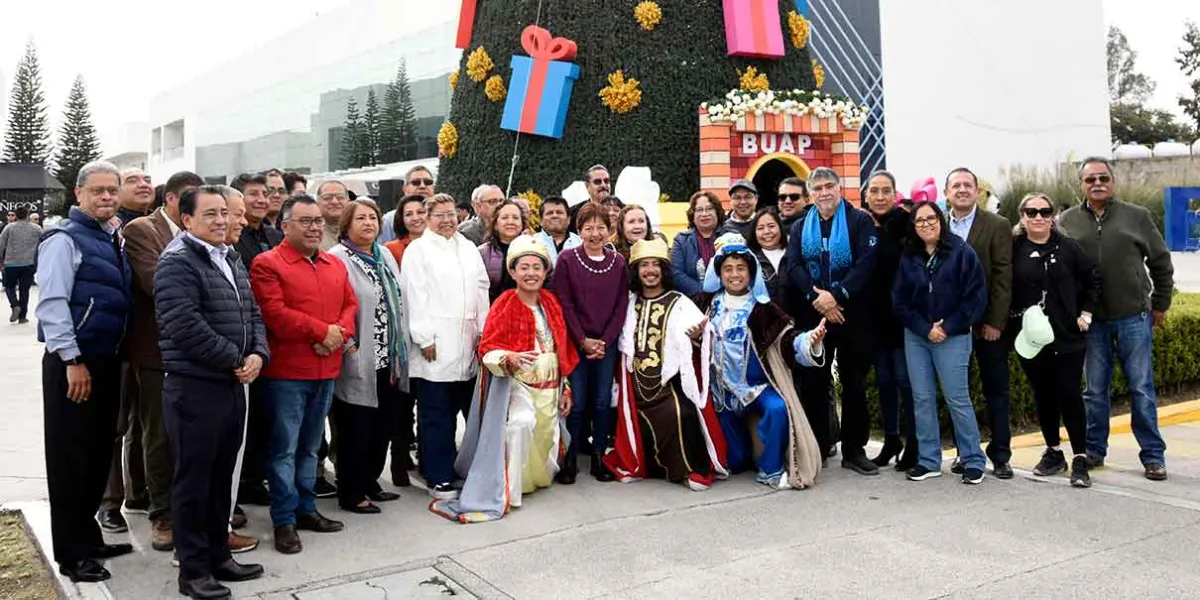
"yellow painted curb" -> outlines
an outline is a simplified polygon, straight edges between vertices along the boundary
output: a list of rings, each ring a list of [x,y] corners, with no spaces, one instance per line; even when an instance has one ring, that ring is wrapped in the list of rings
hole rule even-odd
[[[1200,400],[1193,400],[1158,408],[1158,423],[1160,427],[1200,421]],[[1044,445],[1044,441],[1040,432],[1035,432],[1013,437],[1011,448],[1015,449],[1026,448]],[[1131,433],[1130,415],[1126,414],[1114,417],[1110,421],[1110,436]],[[1065,429],[1060,429],[1060,435],[1063,441],[1067,441],[1069,437]]]

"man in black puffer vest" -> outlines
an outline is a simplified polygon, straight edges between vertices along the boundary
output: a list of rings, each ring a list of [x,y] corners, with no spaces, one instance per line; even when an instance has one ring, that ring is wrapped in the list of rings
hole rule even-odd
[[[227,528],[231,505],[231,486],[246,413],[244,386],[255,380],[269,355],[262,319],[250,287],[248,274],[238,254],[225,243],[230,211],[220,186],[204,186],[184,192],[179,201],[180,215],[186,232],[169,244],[159,261],[154,280],[155,307],[164,369],[164,418],[175,462],[172,486],[173,535],[180,566],[179,593],[195,598],[227,598],[231,591],[217,581],[244,581],[262,576],[262,566],[234,562],[227,545]]]
[[[97,160],[80,169],[75,190],[78,205],[70,208],[68,217],[42,234],[35,257],[39,298],[35,312],[38,322],[38,340],[45,343],[42,372],[45,453],[54,557],[61,572],[73,581],[97,582],[110,578],[110,573],[96,561],[132,552],[131,544],[105,544],[99,525],[93,518],[102,500],[114,444],[121,389],[121,364],[131,311],[131,271],[116,234],[120,223],[113,218],[117,209],[118,171],[113,164]]]

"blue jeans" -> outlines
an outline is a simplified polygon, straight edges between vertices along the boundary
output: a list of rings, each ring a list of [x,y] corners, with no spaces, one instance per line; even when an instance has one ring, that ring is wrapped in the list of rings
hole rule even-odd
[[[324,434],[325,419],[330,409],[334,385],[333,380],[288,380],[263,378],[263,399],[270,418],[270,434],[267,476],[271,499],[270,514],[275,527],[295,524],[297,515],[316,513],[314,486],[317,472],[317,452]]]
[[[583,358],[585,354],[582,349],[578,348],[580,359],[579,364],[569,376],[574,402],[572,409],[567,418],[567,423],[571,438],[568,453],[568,462],[575,460],[580,443],[580,432],[585,419],[589,419],[591,426],[593,458],[597,462],[607,447],[610,430],[609,421],[615,366],[618,354],[614,345],[608,349],[604,358],[595,360]]]
[[[986,459],[980,445],[980,435],[969,390],[969,369],[972,343],[971,334],[950,336],[942,344],[934,344],[927,339],[905,330],[905,350],[908,373],[914,400],[914,418],[919,446],[920,465],[935,471],[941,469],[942,455],[937,405],[937,382],[939,378],[952,422],[959,458],[965,467],[983,470],[986,465]]]
[[[1083,395],[1087,416],[1087,454],[1099,457],[1106,457],[1110,430],[1111,396],[1114,346],[1132,396],[1131,421],[1132,431],[1141,449],[1139,457],[1143,465],[1165,465],[1165,443],[1158,428],[1156,395],[1153,379],[1152,356],[1152,324],[1150,312],[1143,312],[1137,315],[1115,320],[1095,319],[1088,332],[1085,365],[1086,386]]]
[[[906,433],[913,432],[912,408],[913,398],[908,376],[904,348],[878,348],[875,354],[876,381],[879,394],[884,433],[889,436],[900,434],[901,405],[908,418]]]

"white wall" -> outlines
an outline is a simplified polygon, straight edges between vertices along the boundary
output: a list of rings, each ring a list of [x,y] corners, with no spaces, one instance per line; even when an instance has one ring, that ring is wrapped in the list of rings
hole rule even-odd
[[[931,176],[942,182],[947,171],[965,165],[998,186],[1002,169],[1018,164],[1049,166],[1068,159],[1111,152],[1105,53],[1106,31],[1099,1],[1091,0],[906,0],[880,2],[888,168],[900,178],[900,188],[906,195],[913,182]]]

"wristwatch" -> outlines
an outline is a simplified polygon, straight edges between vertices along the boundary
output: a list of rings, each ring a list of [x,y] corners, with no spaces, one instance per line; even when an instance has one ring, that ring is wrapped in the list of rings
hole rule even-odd
[[[66,365],[71,366],[77,366],[82,364],[80,357],[77,356],[70,359],[67,359],[63,361]]]

